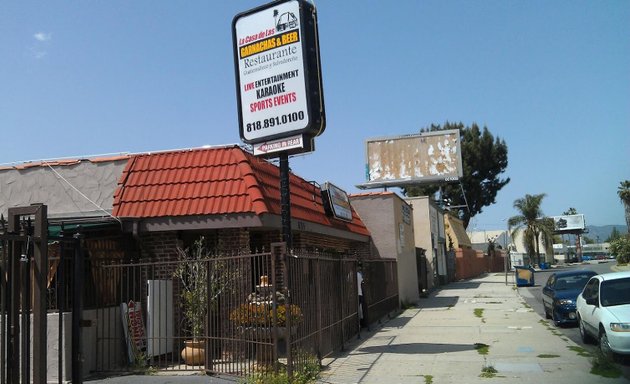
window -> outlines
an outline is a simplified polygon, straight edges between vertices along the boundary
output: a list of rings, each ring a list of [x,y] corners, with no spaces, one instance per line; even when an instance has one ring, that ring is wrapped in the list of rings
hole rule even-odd
[[[619,279],[606,281],[602,282],[601,287],[601,298],[602,306],[613,306],[617,305],[630,304],[630,278],[625,278],[623,279]]]
[[[596,298],[598,293],[599,287],[599,280],[595,278],[592,278],[587,284],[584,289],[583,294],[584,299]]]

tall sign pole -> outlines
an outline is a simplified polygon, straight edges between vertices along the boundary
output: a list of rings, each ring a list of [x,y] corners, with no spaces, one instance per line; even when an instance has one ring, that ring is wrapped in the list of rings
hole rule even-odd
[[[280,154],[280,181],[281,203],[281,212],[282,234],[283,241],[287,244],[288,249],[292,248],[291,216],[290,201],[290,190],[289,167],[289,161],[287,152],[285,151]]]
[[[320,60],[316,8],[304,0],[280,0],[243,12],[235,16],[232,23],[233,47],[240,137],[245,143],[253,145],[255,155],[280,158],[280,178],[282,226],[283,240],[291,247],[291,232],[289,155],[314,151],[314,139],[325,130],[325,114]]]

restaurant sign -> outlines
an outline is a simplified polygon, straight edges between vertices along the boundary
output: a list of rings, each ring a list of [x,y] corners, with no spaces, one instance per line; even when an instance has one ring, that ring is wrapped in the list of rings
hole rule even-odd
[[[270,3],[236,15],[233,20],[232,27],[240,134],[242,140],[249,144],[253,144],[302,135],[313,138],[322,133],[325,127],[325,119],[318,43],[316,13],[314,6],[303,0],[286,0]]]

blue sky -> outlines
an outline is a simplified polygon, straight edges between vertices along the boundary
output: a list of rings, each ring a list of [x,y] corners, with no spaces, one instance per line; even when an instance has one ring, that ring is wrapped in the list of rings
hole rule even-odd
[[[509,150],[508,185],[499,192],[496,203],[472,220],[468,230],[505,228],[505,218],[515,215],[512,202],[526,194],[547,193],[542,206],[545,215],[557,215],[573,206],[586,216],[587,225],[624,224],[623,208],[616,195],[619,182],[630,177],[630,1],[347,1],[317,0],[327,122],[326,131],[316,139],[316,152],[289,160],[293,171],[307,180],[330,181],[350,192],[358,192],[355,185],[365,182],[365,140],[374,137],[416,133],[423,127],[448,121],[479,124],[506,141]],[[251,1],[83,1],[41,2],[7,0],[0,3],[0,163],[123,152],[138,152],[239,143],[230,21],[238,13],[264,3]]]

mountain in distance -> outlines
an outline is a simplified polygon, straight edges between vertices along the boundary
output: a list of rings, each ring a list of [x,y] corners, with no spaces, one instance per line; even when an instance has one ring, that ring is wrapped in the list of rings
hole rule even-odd
[[[595,242],[597,242],[599,236],[599,242],[605,242],[608,238],[615,227],[619,233],[624,234],[628,234],[628,229],[626,225],[609,225],[599,226],[587,225],[586,228],[589,232],[584,235],[591,239]]]

